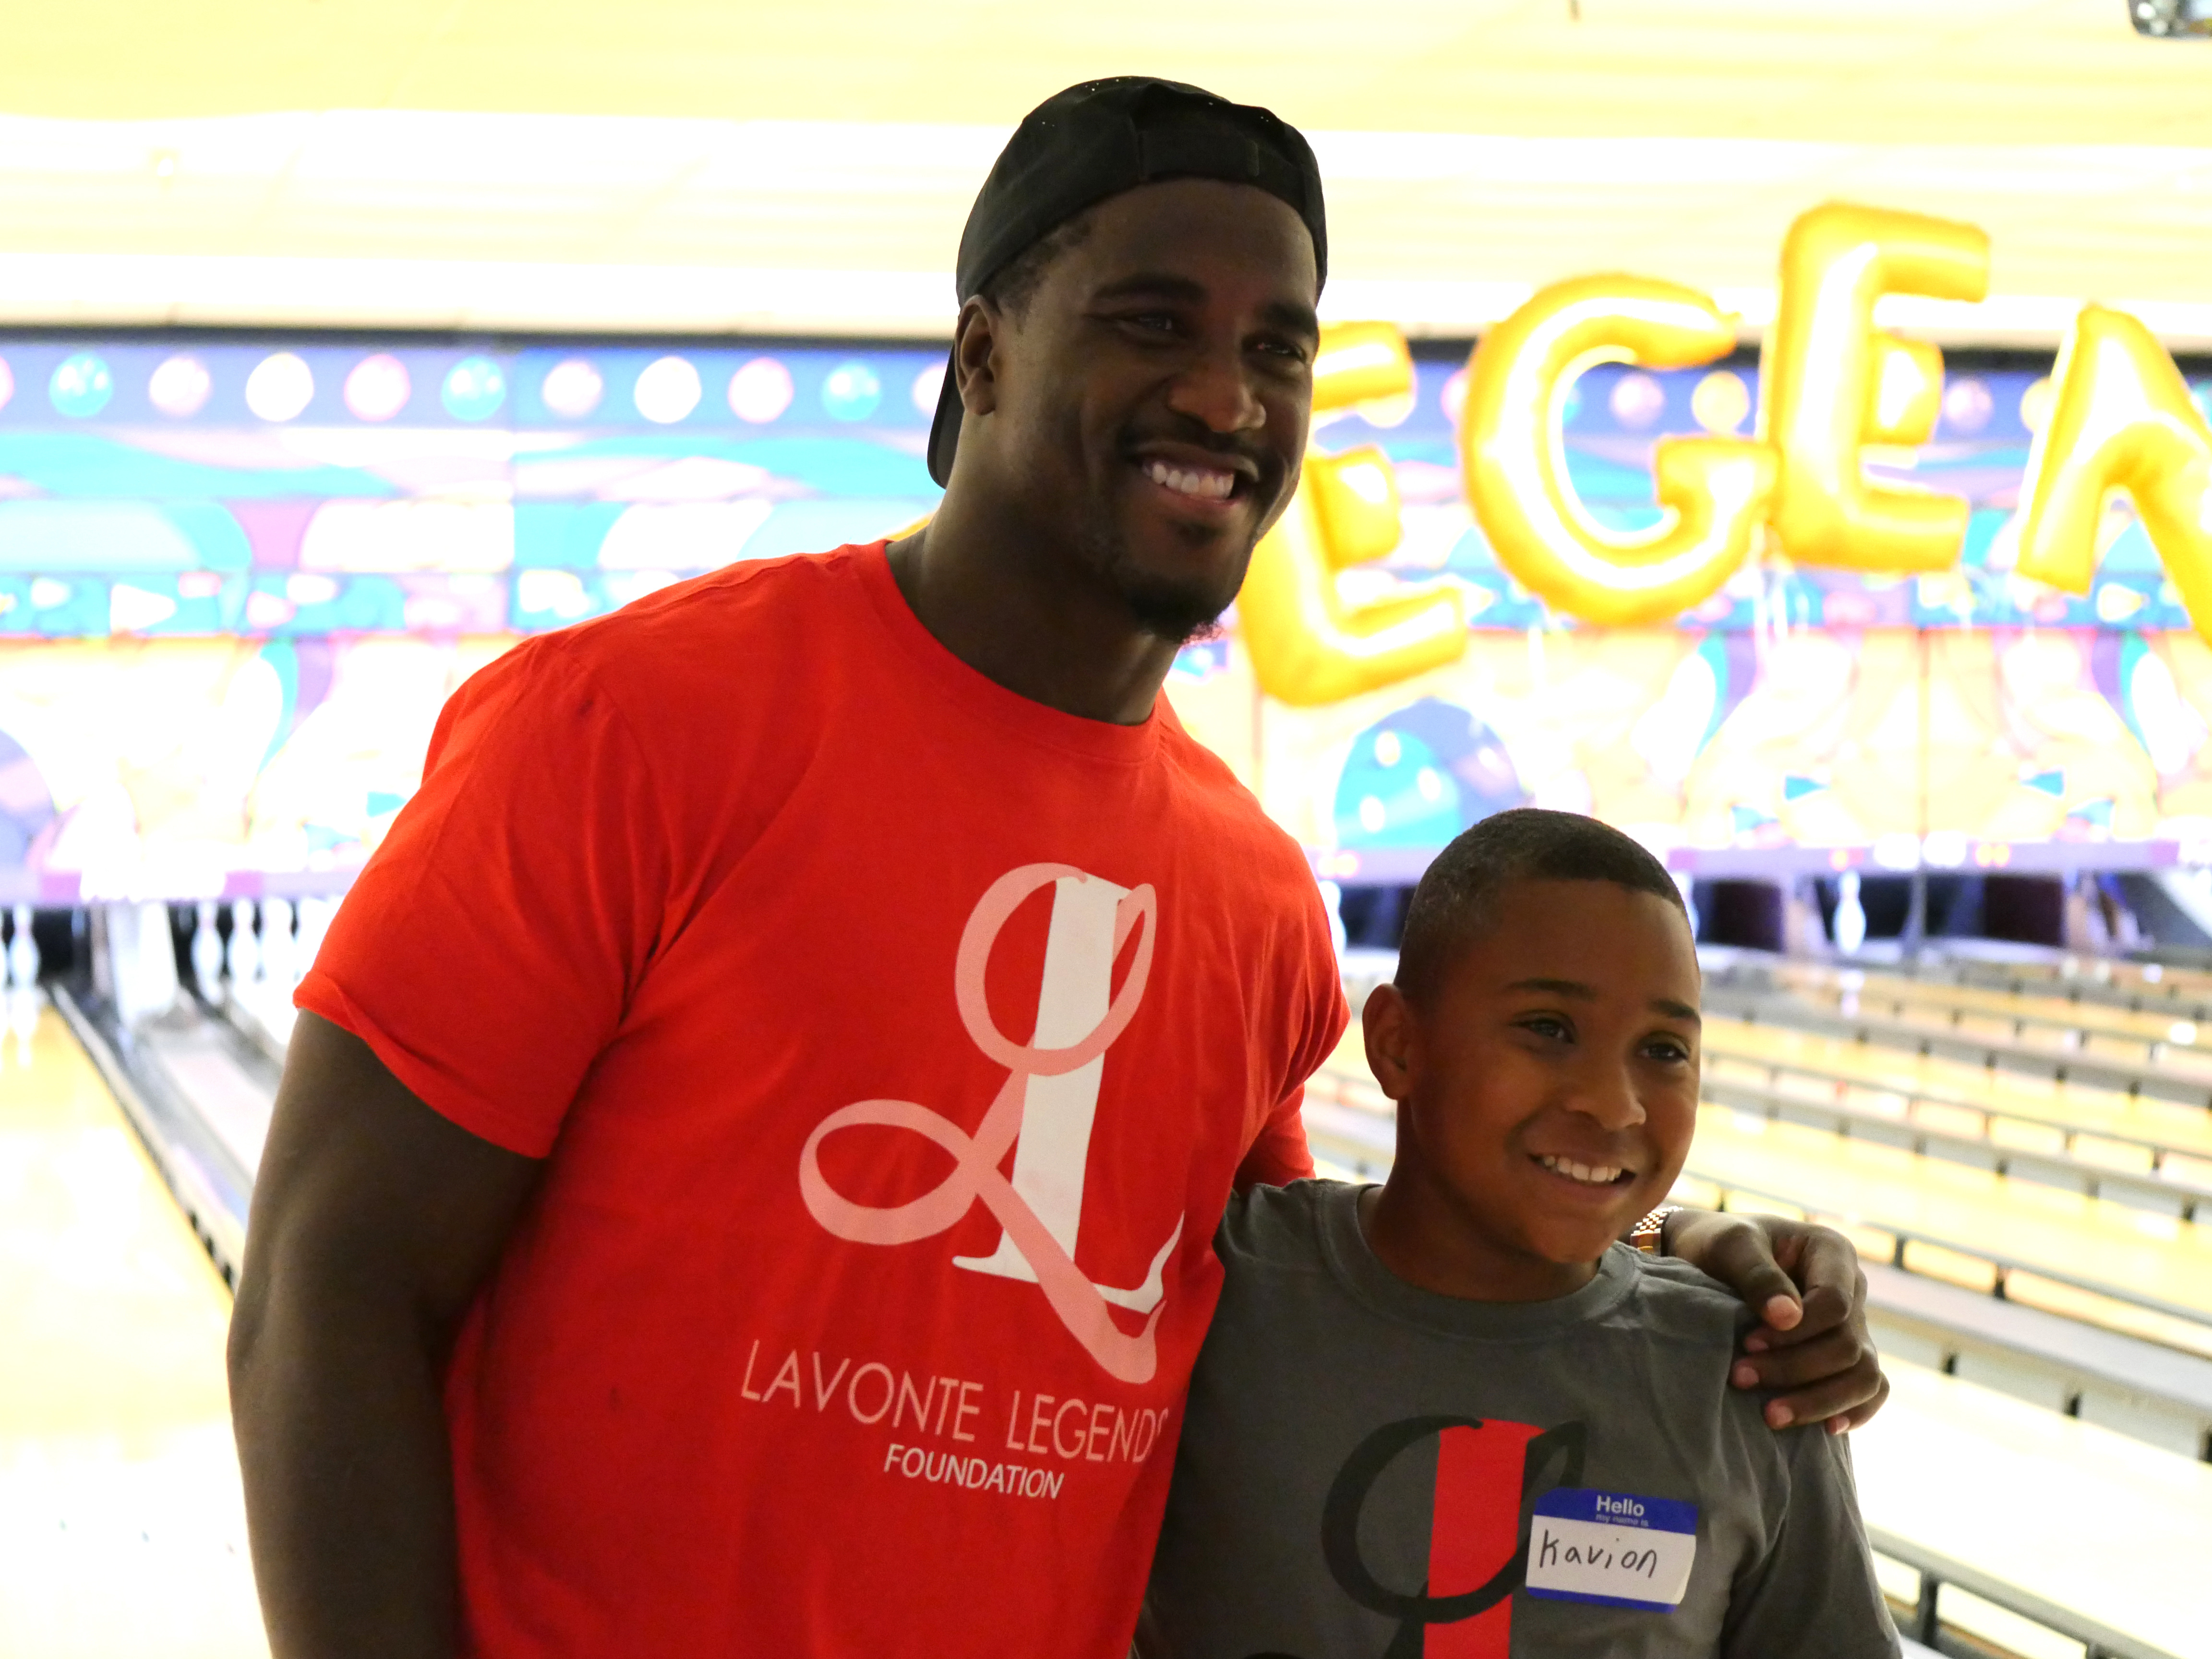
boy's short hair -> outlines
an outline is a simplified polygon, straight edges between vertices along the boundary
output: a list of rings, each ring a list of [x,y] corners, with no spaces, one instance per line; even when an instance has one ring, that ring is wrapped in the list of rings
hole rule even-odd
[[[1485,925],[1495,894],[1511,882],[1533,879],[1606,881],[1665,899],[1687,915],[1679,886],[1656,857],[1637,841],[1599,820],[1578,814],[1529,807],[1505,810],[1482,819],[1456,837],[1426,869],[1413,893],[1405,921],[1395,983],[1411,1000],[1419,1004],[1440,988],[1454,956],[1471,934]]]

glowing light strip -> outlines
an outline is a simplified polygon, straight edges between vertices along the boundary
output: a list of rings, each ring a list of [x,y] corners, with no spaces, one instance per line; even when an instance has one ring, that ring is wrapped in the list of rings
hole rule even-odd
[[[390,111],[332,112],[100,123],[0,116],[0,320],[21,323],[206,323],[639,331],[720,330],[943,337],[951,319],[950,268],[961,218],[1006,133],[1000,126],[715,120]],[[2096,266],[2104,300],[2133,312],[2177,349],[2212,346],[2212,301],[2128,297],[2109,271],[2187,269],[2176,250],[2200,231],[2184,210],[2212,203],[2212,149],[2172,146],[1857,145],[1784,140],[1572,138],[1325,131],[1311,135],[1331,188],[1340,270],[1324,305],[1331,318],[1385,317],[1414,335],[1468,334],[1507,315],[1565,253],[1681,281],[1720,281],[1726,273],[1668,269],[1665,250],[1637,257],[1651,225],[1774,222],[1834,195],[1975,217],[1996,235],[2002,284],[2008,216],[2049,245],[2052,215],[2081,215],[2081,240],[2132,249]],[[1883,324],[1948,341],[2052,345],[2086,295],[2001,293],[1978,307],[1890,301]],[[1771,287],[1715,288],[1755,338],[1774,310]],[[1434,274],[1459,240],[1484,262],[1459,281]]]
[[[950,276],[943,271],[802,269],[168,254],[0,253],[0,325],[236,325],[665,333],[746,333],[939,340],[947,337],[954,311]],[[1322,308],[1328,320],[1394,319],[1413,337],[1465,337],[1497,324],[1529,297],[1534,285],[1348,276],[1331,283]],[[1997,295],[1977,305],[1888,297],[1876,307],[1880,325],[1942,343],[2053,347],[2083,303],[2072,297]],[[2171,349],[2212,350],[2212,304],[2118,299],[2110,303],[2138,316]],[[1719,289],[1714,297],[1739,317],[1746,342],[1761,339],[1777,304],[1773,289]]]
[[[949,336],[956,307],[948,271],[726,268],[715,266],[157,254],[0,253],[0,325],[356,326],[429,329],[684,333],[744,332],[939,338]]]

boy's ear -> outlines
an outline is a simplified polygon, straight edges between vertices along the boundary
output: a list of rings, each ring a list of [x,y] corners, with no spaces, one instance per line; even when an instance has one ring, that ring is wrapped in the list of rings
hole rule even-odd
[[[1415,1015],[1402,992],[1393,983],[1376,985],[1365,1001],[1362,1019],[1364,1041],[1370,1070],[1383,1093],[1393,1101],[1404,1101],[1411,1092],[1418,1060],[1418,1034]]]

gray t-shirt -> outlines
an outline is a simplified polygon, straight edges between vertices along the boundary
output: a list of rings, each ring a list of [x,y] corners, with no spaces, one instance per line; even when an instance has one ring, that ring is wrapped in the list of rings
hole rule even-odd
[[[1749,1316],[1732,1293],[1685,1264],[1613,1246],[1586,1288],[1536,1304],[1468,1303],[1415,1289],[1393,1276],[1368,1249],[1357,1219],[1358,1187],[1311,1181],[1253,1191],[1231,1204],[1216,1240],[1226,1283],[1194,1378],[1137,1651],[1147,1659],[1474,1659],[1714,1656],[1872,1658],[1899,1651],[1857,1516],[1846,1441],[1816,1428],[1771,1431],[1755,1395],[1727,1386],[1735,1342]]]

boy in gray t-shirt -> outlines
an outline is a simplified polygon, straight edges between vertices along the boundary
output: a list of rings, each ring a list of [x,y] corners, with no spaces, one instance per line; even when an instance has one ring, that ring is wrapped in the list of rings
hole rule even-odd
[[[1226,1283],[1193,1383],[1137,1650],[1145,1659],[1565,1659],[1579,1656],[1890,1656],[1899,1650],[1856,1512],[1845,1441],[1816,1425],[1775,1432],[1727,1376],[1747,1314],[1733,1294],[1684,1264],[1615,1243],[1673,1185],[1691,1144],[1698,1093],[1698,968],[1677,890],[1638,844],[1589,818],[1524,809],[1485,819],[1432,864],[1410,907],[1396,984],[1376,991],[1364,1018],[1370,1065],[1398,1109],[1398,1159],[1382,1188],[1318,1181],[1248,1193],[1231,1204],[1216,1240]]]

